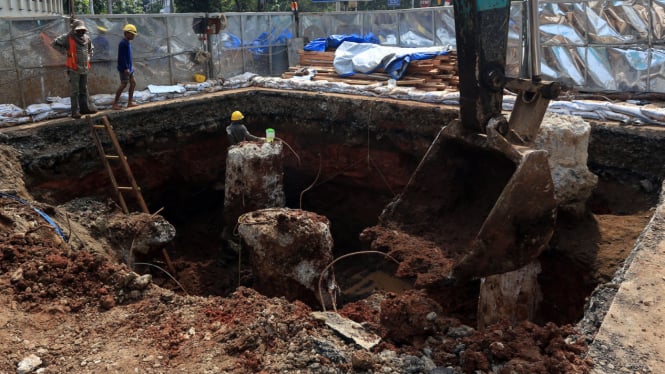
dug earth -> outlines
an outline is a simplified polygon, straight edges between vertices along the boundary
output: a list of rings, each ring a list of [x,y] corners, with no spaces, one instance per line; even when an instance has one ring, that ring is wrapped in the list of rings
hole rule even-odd
[[[0,147],[0,333],[0,372],[79,373],[485,373],[590,373],[595,365],[586,355],[591,337],[580,332],[568,322],[576,314],[554,308],[542,323],[496,324],[479,331],[472,324],[473,320],[457,314],[453,307],[435,302],[422,288],[396,293],[377,290],[367,298],[347,303],[337,310],[341,317],[380,340],[365,347],[317,317],[315,307],[283,298],[269,298],[242,284],[227,296],[191,296],[176,288],[170,289],[153,284],[150,276],[134,273],[127,264],[127,251],[138,246],[135,240],[139,232],[145,235],[144,227],[168,227],[162,216],[139,213],[124,216],[113,203],[83,200],[55,206],[35,200],[25,187],[24,176],[15,149]],[[572,265],[581,264],[591,269],[581,290],[609,280],[649,220],[656,197],[622,184],[601,180],[589,203],[592,212],[582,220],[562,220],[554,245],[576,254],[569,257]],[[594,225],[597,236],[583,238],[584,225]],[[114,226],[114,237],[104,235],[100,227]],[[584,295],[562,295],[580,299]]]

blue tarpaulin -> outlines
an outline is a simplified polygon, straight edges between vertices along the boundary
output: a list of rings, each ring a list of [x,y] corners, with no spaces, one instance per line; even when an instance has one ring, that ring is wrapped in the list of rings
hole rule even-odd
[[[337,49],[342,43],[346,41],[358,43],[365,43],[378,44],[381,42],[371,33],[369,33],[364,37],[355,34],[345,35],[331,35],[326,38],[322,38],[314,39],[302,48],[306,51],[324,52],[329,49]]]
[[[225,49],[236,49],[242,47],[253,47],[247,49],[255,55],[264,55],[268,54],[269,46],[282,45],[286,45],[287,41],[293,37],[292,33],[288,29],[284,29],[278,34],[276,34],[276,29],[273,28],[270,32],[263,32],[251,42],[247,42],[242,45],[241,39],[232,33],[227,32],[225,33],[227,37],[223,45]]]

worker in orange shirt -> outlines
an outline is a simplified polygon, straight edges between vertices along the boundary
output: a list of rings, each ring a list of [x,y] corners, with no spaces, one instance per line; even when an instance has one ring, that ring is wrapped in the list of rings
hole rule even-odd
[[[88,76],[91,66],[90,62],[93,52],[93,45],[87,33],[88,30],[82,20],[72,19],[70,25],[71,31],[60,36],[53,40],[51,45],[57,50],[66,56],[66,64],[68,77],[70,84],[71,114],[71,118],[80,118],[82,114],[93,114],[97,112],[96,107],[89,101],[88,84]]]
[[[291,11],[292,11],[294,15],[296,20],[298,20],[298,4],[296,0],[292,0],[291,3]]]

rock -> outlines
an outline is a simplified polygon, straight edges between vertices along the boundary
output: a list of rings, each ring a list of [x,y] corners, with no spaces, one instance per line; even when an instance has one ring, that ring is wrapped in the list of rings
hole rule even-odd
[[[447,333],[448,338],[449,337],[456,338],[461,338],[469,336],[475,333],[475,329],[469,326],[465,325],[459,325],[461,326],[454,327],[450,327]]]
[[[645,191],[649,193],[655,192],[656,188],[652,182],[646,179],[644,179],[639,182],[641,188]]]
[[[10,278],[10,282],[12,283],[16,283],[22,280],[23,280],[23,269],[19,267],[15,272],[13,272]]]
[[[31,354],[30,356],[26,357],[18,364],[17,373],[20,374],[25,374],[30,373],[34,371],[42,364],[42,360],[38,356]]]
[[[130,288],[137,290],[142,290],[148,287],[152,281],[152,275],[150,274],[144,274],[134,279],[130,285]]]
[[[366,371],[371,369],[374,364],[374,359],[372,355],[366,351],[357,351],[352,354],[351,359],[352,366],[356,370]]]
[[[126,275],[122,277],[119,283],[121,288],[125,288],[129,286],[135,279],[139,277],[138,273],[132,272],[131,272],[126,274]]]
[[[103,295],[100,299],[100,307],[105,310],[109,310],[111,309],[116,305],[114,297],[111,295]]]
[[[125,248],[131,248],[135,253],[148,254],[162,249],[174,239],[176,233],[175,229],[165,218],[160,215],[153,215],[145,213],[131,213],[128,215],[121,212],[109,215],[107,224],[109,240]]]

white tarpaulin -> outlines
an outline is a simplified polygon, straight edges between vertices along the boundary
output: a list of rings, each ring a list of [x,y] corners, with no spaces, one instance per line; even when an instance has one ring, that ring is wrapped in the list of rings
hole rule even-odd
[[[391,47],[370,43],[358,43],[345,41],[336,49],[333,64],[336,71],[340,76],[349,76],[355,73],[361,73],[368,74],[373,72],[380,68],[397,80],[401,78],[408,64],[412,60],[416,60],[429,59],[449,52],[449,48],[443,46],[419,48],[411,48]]]

